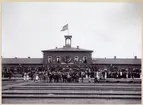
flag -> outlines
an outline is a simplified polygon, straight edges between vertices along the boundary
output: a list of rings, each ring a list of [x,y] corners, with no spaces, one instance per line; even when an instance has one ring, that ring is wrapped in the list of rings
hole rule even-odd
[[[63,27],[61,31],[69,30],[68,29],[68,24],[67,24],[64,26]]]

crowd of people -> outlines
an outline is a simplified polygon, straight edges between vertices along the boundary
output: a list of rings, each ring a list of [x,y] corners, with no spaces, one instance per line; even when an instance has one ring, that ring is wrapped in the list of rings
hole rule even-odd
[[[73,68],[67,69],[60,68],[46,69],[39,68],[35,69],[28,69],[24,70],[23,67],[21,71],[19,68],[19,71],[22,75],[22,77],[24,80],[25,81],[33,80],[35,82],[43,81],[44,82],[52,82],[56,83],[61,82],[67,83],[65,82],[84,82],[84,79],[87,79],[90,83],[93,78],[94,82],[95,82],[101,79],[112,78],[140,78],[141,76],[141,69],[137,68],[118,69],[102,69],[98,68],[94,69],[87,68],[89,69],[79,69],[81,68],[75,69],[71,69]],[[3,72],[4,77],[8,77],[10,79],[12,76],[14,71],[13,71],[10,69]]]
[[[79,71],[81,70],[75,71],[72,70],[68,71],[40,71],[24,73],[24,80],[28,80],[30,79],[36,82],[41,81],[48,82],[52,82],[56,83],[61,82],[83,82],[85,78],[86,80],[87,78],[88,82],[91,82],[91,79],[95,80],[93,81],[95,82],[101,79],[114,78],[132,78],[132,79],[136,78],[140,78],[141,74],[140,70],[138,69],[134,69],[134,71],[130,72],[125,70],[113,72],[110,71],[105,69],[105,70],[100,69],[96,71],[85,70],[85,71],[83,70]]]
[[[52,82],[58,83],[59,82],[66,82],[64,83],[69,82],[79,82],[79,73],[77,72],[78,73],[74,72],[66,72],[54,71],[50,72],[52,71],[42,71],[33,73],[32,72],[24,73],[24,80],[29,80],[30,79],[35,81],[35,82],[39,81]]]

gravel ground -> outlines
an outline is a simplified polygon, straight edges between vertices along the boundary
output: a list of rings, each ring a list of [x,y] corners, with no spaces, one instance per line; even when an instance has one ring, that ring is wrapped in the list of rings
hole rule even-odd
[[[38,93],[36,94],[41,93],[46,93],[44,94],[49,93],[121,93],[121,94],[125,93],[126,95],[126,93],[135,94],[136,93],[137,94],[141,94],[141,91],[127,91],[129,92],[125,91],[120,90],[122,91],[116,91],[110,90],[112,91],[102,90],[97,91],[95,90],[85,90],[87,91],[81,90],[6,90],[2,92],[5,93]]]
[[[51,99],[44,98],[40,98],[36,99],[32,98],[28,99],[30,98],[3,98],[2,101],[3,104],[141,104],[141,99],[67,99],[61,98],[62,99],[57,99],[49,98]],[[20,80],[18,81],[3,81],[3,87],[7,87],[8,85],[21,86],[31,86],[35,85],[36,86],[40,85],[41,87],[41,85],[45,86],[50,85],[48,86],[53,85],[59,85],[60,83],[59,84],[55,83],[50,84],[48,83],[33,83],[32,81],[28,82],[25,82]],[[43,93],[50,92],[48,93],[53,92],[59,92],[59,93],[64,91],[65,92],[70,92],[69,90],[51,90],[53,91],[49,90],[51,91],[43,90],[37,90],[36,92],[45,92]],[[5,92],[21,92],[25,93],[26,92],[30,92],[34,93],[35,91],[36,90],[5,90]],[[113,83],[115,84],[109,83],[105,83],[107,84],[101,83],[97,83],[96,85],[98,86],[99,84],[104,86],[105,85],[113,85],[118,86],[118,85],[122,87],[121,85],[125,85],[126,84],[118,83]],[[136,87],[136,84],[138,88],[139,86],[140,88],[141,84],[138,84],[126,83],[127,88],[128,87],[132,87],[133,84],[133,87]],[[83,86],[90,85],[95,85],[95,83],[79,83],[82,84]],[[75,85],[74,83],[72,84],[72,83],[67,83],[69,84],[65,84],[67,85],[65,86],[72,85],[76,86]],[[75,92],[81,92],[85,93],[81,90],[77,90],[79,91],[74,91]],[[115,92],[119,93],[117,92],[121,93],[124,91],[117,91]],[[106,91],[97,91],[100,93],[104,92]],[[107,92],[111,93],[114,91],[109,91]],[[131,91],[131,93],[137,92],[135,91]],[[87,90],[89,91],[85,91],[88,92],[92,90]],[[74,92],[72,91],[72,89],[71,92]]]
[[[133,100],[132,98],[132,100],[128,99],[123,99],[125,100],[121,99],[123,100],[117,99],[33,99],[29,98],[31,99],[25,99],[27,98],[22,99],[18,98],[19,99],[14,98],[16,99],[2,99],[2,103],[5,104],[141,104],[141,100],[136,100],[138,99]]]

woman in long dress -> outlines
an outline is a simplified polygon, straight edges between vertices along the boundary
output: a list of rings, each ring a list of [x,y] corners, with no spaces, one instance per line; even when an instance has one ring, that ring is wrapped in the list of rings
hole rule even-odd
[[[24,81],[26,81],[27,75],[26,71],[24,74]]]
[[[29,74],[27,72],[26,79],[27,80],[29,80]]]
[[[104,69],[104,74],[105,72],[104,78],[106,81],[107,75],[107,69]]]
[[[99,70],[98,72],[97,70],[96,75],[97,80],[99,80],[100,79],[99,74]]]
[[[39,75],[37,73],[35,78],[37,82],[39,79]]]
[[[69,72],[67,75],[68,82],[71,82],[71,76]]]

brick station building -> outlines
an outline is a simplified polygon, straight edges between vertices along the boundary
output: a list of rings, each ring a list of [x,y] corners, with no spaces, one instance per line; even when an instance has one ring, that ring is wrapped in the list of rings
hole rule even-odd
[[[59,48],[56,47],[55,49],[43,50],[43,58],[29,58],[31,57],[25,58],[16,58],[18,57],[12,58],[2,58],[2,65],[3,71],[7,69],[7,68],[11,68],[15,69],[17,66],[17,70],[20,70],[20,66],[27,67],[25,68],[34,67],[45,66],[49,68],[52,67],[60,67],[64,69],[76,68],[77,69],[81,68],[86,69],[90,68],[94,69],[96,68],[105,69],[103,68],[109,69],[111,66],[120,69],[125,68],[136,68],[141,69],[141,59],[137,58],[137,56],[131,59],[127,58],[128,59],[122,58],[116,58],[116,56],[113,57],[115,58],[92,58],[92,54],[93,50],[90,50],[82,49],[78,46],[76,47],[72,47],[71,44],[72,40],[72,36],[68,35],[66,36],[65,37],[65,44],[63,47]]]

